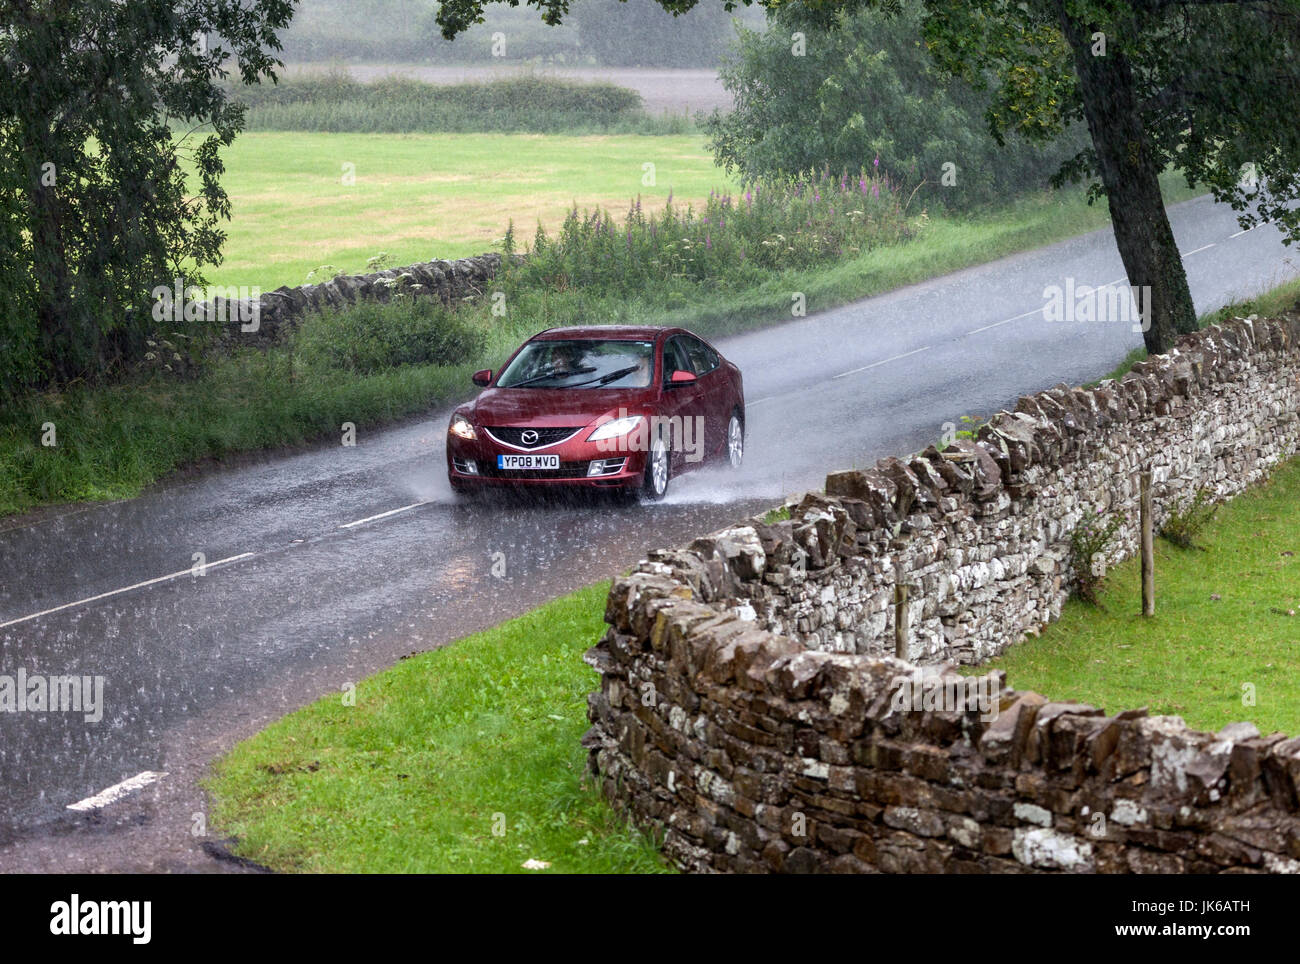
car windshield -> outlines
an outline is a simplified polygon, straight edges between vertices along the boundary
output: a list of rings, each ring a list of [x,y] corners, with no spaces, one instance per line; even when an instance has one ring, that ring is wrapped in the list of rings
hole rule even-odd
[[[578,388],[643,388],[651,385],[653,372],[653,342],[621,340],[540,340],[527,343],[498,379],[497,388],[573,389]]]

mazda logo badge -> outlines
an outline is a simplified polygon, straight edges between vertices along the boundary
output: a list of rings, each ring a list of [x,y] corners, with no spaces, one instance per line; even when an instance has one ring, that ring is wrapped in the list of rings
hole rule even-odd
[[[521,442],[526,445],[531,445],[536,444],[539,438],[538,432],[531,430],[526,430],[521,433]]]

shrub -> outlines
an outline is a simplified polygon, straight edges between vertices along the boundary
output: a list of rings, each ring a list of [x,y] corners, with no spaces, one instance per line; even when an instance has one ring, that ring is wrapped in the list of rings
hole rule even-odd
[[[789,505],[782,505],[782,506],[771,509],[763,516],[762,520],[765,525],[773,525],[782,521],[788,521],[791,517],[791,509]]]
[[[406,365],[451,365],[477,356],[483,351],[485,338],[482,331],[457,318],[455,312],[433,299],[397,295],[390,302],[362,301],[346,307],[331,309],[307,317],[293,337],[293,348],[302,364],[309,368],[342,370],[358,374],[369,374]]]
[[[1207,488],[1201,486],[1190,499],[1180,500],[1169,512],[1160,530],[1160,535],[1175,545],[1185,549],[1204,548],[1200,543],[1199,538],[1201,533],[1215,517],[1219,506],[1210,501],[1211,494]]]
[[[576,288],[596,296],[611,293],[629,295],[661,290],[679,282],[712,290],[741,290],[765,280],[773,272],[804,269],[848,258],[877,246],[897,243],[912,237],[917,229],[905,216],[906,197],[901,186],[874,172],[832,174],[825,170],[755,184],[740,197],[712,192],[703,211],[679,210],[669,200],[661,216],[646,215],[637,198],[620,223],[605,210],[571,211],[553,238],[538,226],[527,261],[508,273],[507,284],[519,289],[566,291]],[[514,246],[513,224],[507,232],[507,250]]]
[[[1072,532],[1070,537],[1073,563],[1073,588],[1078,597],[1095,605],[1099,605],[1098,597],[1105,580],[1106,562],[1106,553],[1123,521],[1121,517],[1115,516],[1108,521],[1104,521],[1090,510],[1086,510],[1081,520]]]
[[[978,439],[979,429],[988,420],[982,416],[961,415],[960,422],[963,428],[958,429],[955,424],[949,425],[945,424],[945,431],[938,443],[938,449],[942,451],[948,448],[958,439],[969,440]]]

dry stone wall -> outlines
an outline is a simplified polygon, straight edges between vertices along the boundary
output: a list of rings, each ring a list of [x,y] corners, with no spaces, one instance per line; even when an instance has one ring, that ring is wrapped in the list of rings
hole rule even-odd
[[[1158,519],[1202,487],[1220,501],[1263,479],[1274,465],[1296,452],[1300,386],[1300,316],[1269,320],[1237,320],[1182,339],[1176,349],[1092,390],[1061,387],[1026,397],[982,427],[977,440],[828,477],[825,494],[810,494],[776,525],[752,520],[673,550],[658,550],[613,586],[607,606],[608,631],[587,657],[603,678],[588,704],[592,728],[584,739],[610,801],[665,833],[665,850],[683,868],[702,871],[1075,872],[1300,872],[1300,741],[1235,723],[1217,734],[1192,731],[1179,718],[1103,710],[1008,689],[999,673],[970,684],[951,665],[983,661],[1059,615],[1073,572],[1069,534],[1087,509],[1123,521],[1114,560],[1136,546],[1137,470],[1153,470]],[[911,588],[911,630],[906,661],[894,658],[893,588],[900,580]],[[947,699],[899,701],[905,682]]]
[[[709,589],[718,602],[766,629],[789,636],[810,649],[894,656],[892,592],[900,582],[909,588],[911,631],[907,659],[916,662],[980,663],[1059,616],[1073,575],[1070,536],[1087,511],[1122,523],[1106,562],[1118,562],[1136,551],[1140,469],[1152,470],[1156,521],[1203,489],[1217,502],[1263,480],[1276,464],[1295,452],[1300,434],[1300,359],[1295,354],[1297,322],[1284,320],[1239,322],[1185,339],[1175,352],[1139,364],[1124,379],[1089,390],[1062,386],[1020,399],[1014,412],[1000,413],[980,429],[978,441],[960,440],[942,452],[932,447],[910,459],[886,458],[869,470],[832,473],[826,480],[825,496],[810,495],[798,506],[793,519],[773,525],[748,525],[696,541],[679,560],[688,568],[717,561],[728,579]]]
[[[225,319],[257,319],[256,325],[236,321],[223,327],[221,340],[224,347],[264,345],[280,340],[306,314],[332,307],[341,307],[362,300],[388,301],[397,290],[421,297],[437,298],[447,305],[470,298],[482,296],[501,267],[502,254],[487,253],[479,256],[454,260],[437,260],[360,275],[342,275],[321,283],[291,287],[285,286],[262,294],[255,304],[227,302],[219,298],[210,303],[207,316]]]

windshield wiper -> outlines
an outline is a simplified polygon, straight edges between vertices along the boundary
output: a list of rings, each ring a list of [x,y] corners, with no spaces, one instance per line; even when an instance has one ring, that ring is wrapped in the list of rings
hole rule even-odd
[[[597,370],[594,366],[590,366],[572,370],[560,372],[553,369],[543,373],[515,383],[506,387],[512,388],[525,386],[534,382],[554,378],[559,378],[582,374],[589,374]]]
[[[597,384],[603,385],[624,377],[638,370],[641,365],[633,365],[605,375],[599,378],[571,385],[566,387],[573,388],[582,387],[586,385]]]

